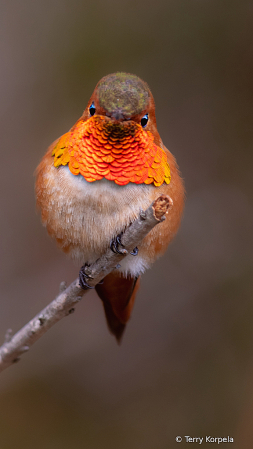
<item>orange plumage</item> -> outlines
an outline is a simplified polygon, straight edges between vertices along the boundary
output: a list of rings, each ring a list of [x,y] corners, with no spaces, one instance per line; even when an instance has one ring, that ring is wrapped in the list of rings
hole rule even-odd
[[[59,141],[53,149],[54,163],[55,167],[67,164],[72,174],[76,175],[81,174],[88,182],[93,182],[104,178],[114,182],[119,185],[125,185],[131,182],[138,184],[148,184],[153,183],[158,186],[165,182],[169,185],[170,179],[170,171],[166,154],[163,150],[154,143],[154,135],[149,131],[144,131],[141,126],[135,122],[129,122],[120,126],[116,123],[112,123],[108,117],[102,116],[94,116],[86,120],[79,120],[73,129],[69,132],[61,137]]]
[[[162,193],[170,196],[173,201],[173,206],[166,220],[152,230],[139,246],[139,254],[135,257],[129,255],[124,258],[119,269],[114,271],[104,279],[104,284],[95,287],[103,302],[109,327],[119,341],[126,323],[130,316],[139,282],[139,276],[162,254],[177,231],[182,213],[184,201],[184,189],[174,157],[163,144],[156,127],[154,100],[147,84],[135,76],[123,73],[116,73],[103,78],[98,84],[82,116],[70,131],[52,144],[37,169],[36,192],[38,206],[41,210],[42,220],[51,236],[55,238],[62,249],[82,263],[91,263],[101,256],[115,237],[138,216],[140,208],[145,209]]]

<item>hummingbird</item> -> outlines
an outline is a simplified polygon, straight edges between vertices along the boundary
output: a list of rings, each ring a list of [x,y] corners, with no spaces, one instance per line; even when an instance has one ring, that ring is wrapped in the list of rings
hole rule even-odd
[[[80,285],[84,288],[89,287],[85,273],[85,266],[95,262],[110,246],[113,251],[120,252],[120,233],[139,216],[140,209],[145,210],[159,195],[166,194],[173,200],[173,205],[165,221],[154,228],[132,252],[128,254],[114,270],[104,278],[101,284],[96,285],[96,291],[102,300],[109,329],[119,343],[132,311],[141,276],[166,249],[179,227],[184,205],[184,185],[175,158],[164,145],[157,129],[154,98],[147,83],[135,75],[121,72],[117,72],[103,77],[98,83],[82,115],[70,130],[52,143],[37,168],[35,188],[38,208],[41,212],[42,222],[62,250],[83,265],[80,271]]]

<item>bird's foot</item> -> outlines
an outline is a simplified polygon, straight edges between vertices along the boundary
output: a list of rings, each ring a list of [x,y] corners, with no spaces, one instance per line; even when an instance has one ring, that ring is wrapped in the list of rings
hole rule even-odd
[[[85,263],[81,268],[79,272],[79,283],[82,289],[86,290],[89,289],[94,289],[95,287],[90,286],[87,282],[88,280],[92,280],[93,278],[87,272],[86,274],[86,270],[89,266],[90,265]]]
[[[110,245],[111,250],[115,253],[123,255],[126,255],[128,252],[125,248],[121,241],[121,238],[123,234],[123,232],[121,232],[117,237],[111,240]],[[121,245],[122,249],[119,248]]]
[[[122,255],[126,255],[128,252],[125,248],[121,241],[121,238],[123,234],[123,232],[121,232],[116,238],[111,240],[110,245],[111,250],[115,253],[121,254]],[[138,252],[138,247],[133,248],[135,249],[129,253],[134,256],[137,256]],[[118,247],[120,247],[121,245],[122,249]]]

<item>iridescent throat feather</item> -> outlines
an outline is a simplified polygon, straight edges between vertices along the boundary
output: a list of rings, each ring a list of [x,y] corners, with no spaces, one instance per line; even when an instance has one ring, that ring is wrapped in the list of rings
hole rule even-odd
[[[154,138],[151,132],[143,130],[141,126],[135,122],[130,120],[124,123],[116,122],[112,122],[107,116],[94,116],[86,121],[80,119],[72,130],[61,137],[53,150],[54,162],[55,167],[68,164],[70,171],[75,175],[81,174],[87,181],[92,182],[105,178],[114,182],[119,185],[125,185],[131,182],[137,184],[153,184],[158,187],[164,182],[169,185],[171,177],[166,153],[154,143]]]

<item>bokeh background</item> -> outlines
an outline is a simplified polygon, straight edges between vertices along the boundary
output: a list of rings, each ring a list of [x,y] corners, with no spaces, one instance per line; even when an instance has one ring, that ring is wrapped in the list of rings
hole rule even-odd
[[[156,100],[158,128],[165,144],[176,157],[185,181],[187,198],[183,221],[179,233],[163,258],[144,276],[134,311],[120,348],[108,332],[100,300],[93,291],[86,295],[74,314],[54,326],[18,363],[1,374],[0,391],[0,449],[99,449],[163,449],[189,447],[174,440],[177,435],[225,437],[229,435],[234,438],[233,448],[252,448],[253,392],[253,267],[252,147],[253,5],[251,1],[211,0],[129,0],[121,1],[39,0],[0,1],[1,128],[1,294],[0,337],[3,342],[6,329],[11,327],[15,332],[56,296],[61,280],[71,282],[78,275],[78,268],[59,251],[42,226],[35,208],[34,189],[34,171],[49,144],[57,137],[66,132],[80,116],[96,84],[101,77],[115,71],[125,71],[136,74],[148,82]]]

